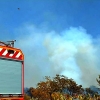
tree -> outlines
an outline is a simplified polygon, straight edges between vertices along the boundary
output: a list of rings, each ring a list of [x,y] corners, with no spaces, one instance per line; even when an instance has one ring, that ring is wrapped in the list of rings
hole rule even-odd
[[[99,79],[96,79],[100,87],[100,76],[99,74]]]
[[[93,90],[92,92],[91,88],[85,88],[86,94],[88,95],[89,94],[93,94]]]
[[[75,84],[77,83],[75,82],[71,79],[70,78],[69,83],[68,87],[67,87],[70,93],[71,96],[73,93],[79,93],[77,94],[82,93],[83,89],[82,90],[82,85]]]
[[[42,100],[46,100],[44,99],[48,100],[47,99],[49,100],[50,99],[50,95],[48,94],[46,90],[42,90],[41,88],[32,88],[31,86],[30,91],[30,92],[35,99],[38,98],[36,99]],[[42,83],[41,86],[43,85]]]
[[[31,88],[26,88],[28,87],[24,88],[24,93],[31,97],[32,99],[32,96],[29,90]]]
[[[57,73],[56,77],[53,78],[53,82],[55,82],[57,86],[57,88],[56,86],[57,91],[62,92],[64,88],[65,89],[68,85],[69,83],[69,79],[66,77],[62,75],[58,75]]]
[[[51,78],[47,76],[45,77],[46,81],[44,83],[43,81],[38,83],[37,86],[37,88],[30,88],[30,92],[34,98],[38,98],[40,100],[45,100],[45,98],[49,98],[47,99],[50,100],[48,99],[52,100],[52,98],[55,94],[57,97],[61,97],[57,95],[59,95],[59,93],[63,93],[63,90],[66,89],[71,93],[69,94],[76,93],[80,93],[82,89],[82,85],[77,85],[75,81],[73,79],[69,79],[66,77],[62,75],[55,75],[57,76],[52,79]]]
[[[30,100],[32,98],[26,94],[24,94],[24,100]]]

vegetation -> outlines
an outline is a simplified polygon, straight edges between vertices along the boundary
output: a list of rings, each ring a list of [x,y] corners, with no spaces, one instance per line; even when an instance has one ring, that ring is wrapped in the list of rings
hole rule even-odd
[[[85,93],[86,95],[90,94],[94,94],[94,91],[89,88],[87,88],[83,89],[82,86],[83,85],[78,85],[73,79],[69,79],[66,77],[62,75],[56,75],[52,80],[51,78],[47,76],[45,77],[46,81],[42,81],[38,83],[36,88],[30,87],[24,97],[24,100],[31,100],[29,99],[36,100],[58,100],[56,99],[63,100],[68,100],[64,98],[68,97],[66,98],[68,98],[74,94],[76,94],[81,95]],[[97,78],[97,82],[99,83],[100,86],[100,76],[98,80]],[[86,98],[84,99],[86,100]]]
[[[100,76],[99,74],[99,79],[96,79],[100,87]]]
[[[32,98],[26,94],[24,96],[24,100],[30,100]]]

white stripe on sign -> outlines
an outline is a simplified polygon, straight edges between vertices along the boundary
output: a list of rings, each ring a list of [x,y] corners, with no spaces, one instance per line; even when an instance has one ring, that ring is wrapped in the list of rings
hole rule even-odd
[[[11,54],[9,56],[11,57],[15,54]]]
[[[11,57],[15,54],[11,54],[9,56]]]
[[[8,53],[6,49],[5,52],[1,55],[6,55]]]
[[[19,52],[16,57],[17,58],[22,54]]]
[[[2,49],[4,48],[0,48],[0,52]]]
[[[12,57],[15,53],[16,52],[15,50],[14,54],[11,54],[8,56]]]

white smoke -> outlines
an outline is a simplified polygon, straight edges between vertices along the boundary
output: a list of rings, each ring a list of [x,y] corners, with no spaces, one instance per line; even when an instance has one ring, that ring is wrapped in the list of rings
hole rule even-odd
[[[97,86],[96,78],[97,78],[100,73],[100,69],[99,67],[100,63],[98,59],[99,59],[99,49],[100,49],[99,45],[99,41],[98,41],[95,39],[89,34],[88,34],[84,28],[80,27],[77,28],[71,27],[60,33],[54,32],[56,31],[47,32],[43,32],[43,30],[42,29],[38,29],[31,25],[28,25],[21,29],[20,27],[20,31],[17,30],[20,34],[25,32],[26,33],[27,31],[27,35],[24,36],[17,39],[16,45],[17,47],[22,49],[24,53],[25,57],[25,87],[37,86],[36,85],[37,83],[41,81],[42,81],[44,76],[50,76],[52,77],[56,75],[57,74],[59,74],[67,76],[69,78],[73,78],[78,84],[82,84],[85,87],[89,87],[87,86],[93,85]]]

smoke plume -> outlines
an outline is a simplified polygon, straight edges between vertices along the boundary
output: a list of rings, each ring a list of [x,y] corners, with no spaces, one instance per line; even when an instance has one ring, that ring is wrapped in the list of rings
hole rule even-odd
[[[100,66],[99,68],[100,63],[99,59],[100,55],[99,51],[100,47],[99,43],[100,43],[99,38],[97,39],[95,39],[89,34],[87,32],[84,28],[80,27],[71,27],[59,33],[55,31],[44,32],[46,31],[35,27],[32,25],[26,25],[17,30],[15,30],[21,34],[20,38],[19,36],[16,43],[16,47],[21,48],[25,56],[25,87],[31,87],[31,86],[35,87],[37,83],[43,80],[44,80],[44,76],[49,76],[53,77],[57,74],[59,74],[67,76],[69,78],[73,78],[78,84],[82,84],[84,88],[85,87],[88,87],[92,85],[98,86],[97,85],[96,79],[100,73]],[[25,33],[26,35],[23,34]]]

